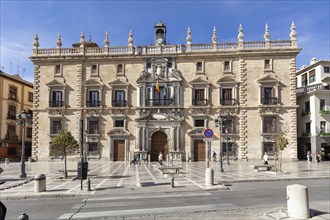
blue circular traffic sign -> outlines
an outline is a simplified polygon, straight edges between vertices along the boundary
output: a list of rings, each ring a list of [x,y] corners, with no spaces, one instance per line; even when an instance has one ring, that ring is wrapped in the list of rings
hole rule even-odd
[[[212,130],[208,128],[204,130],[204,137],[209,138],[211,138],[213,135],[213,130]]]

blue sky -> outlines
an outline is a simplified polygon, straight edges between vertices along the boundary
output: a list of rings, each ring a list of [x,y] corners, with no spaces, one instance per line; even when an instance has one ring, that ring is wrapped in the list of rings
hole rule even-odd
[[[329,35],[330,7],[328,0],[320,1],[316,0],[306,1],[302,0],[272,1],[153,1],[67,1],[13,1],[1,0],[0,34],[1,52],[0,62],[2,71],[13,74],[18,72],[27,80],[33,82],[33,63],[27,58],[32,55],[33,39],[34,33],[38,33],[39,37],[40,48],[56,48],[57,32],[61,32],[63,47],[71,47],[72,43],[79,42],[81,32],[85,31],[85,39],[88,40],[90,35],[95,42],[102,48],[106,30],[109,32],[110,46],[126,46],[130,28],[133,32],[134,45],[149,45],[154,38],[153,25],[161,19],[167,26],[167,38],[171,44],[185,44],[187,27],[190,26],[192,34],[192,43],[211,43],[213,25],[217,30],[218,42],[236,42],[239,23],[243,25],[244,41],[262,41],[267,21],[272,40],[289,40],[291,21],[295,22],[298,35],[298,46],[303,49],[297,59],[297,69],[302,65],[308,65],[311,58],[315,57],[319,59],[329,59],[330,55]]]

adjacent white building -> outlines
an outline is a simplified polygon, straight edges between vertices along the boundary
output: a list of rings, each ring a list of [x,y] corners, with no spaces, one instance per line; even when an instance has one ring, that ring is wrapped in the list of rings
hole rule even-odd
[[[297,70],[297,104],[299,105],[298,114],[298,158],[302,159],[306,158],[306,154],[309,150],[312,152],[314,159],[317,152],[321,152],[326,159],[330,158],[330,60],[322,60],[318,61],[316,58],[312,58],[309,66],[302,66],[298,72]]]

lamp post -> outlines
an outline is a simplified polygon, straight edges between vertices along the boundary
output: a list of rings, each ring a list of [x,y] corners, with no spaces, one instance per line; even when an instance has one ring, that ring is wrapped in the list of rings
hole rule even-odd
[[[19,178],[26,178],[25,167],[25,129],[26,123],[30,124],[31,122],[31,114],[30,114],[25,110],[24,109],[21,113],[16,115],[17,123],[17,125],[22,125],[22,142],[21,159],[21,169],[20,173]]]
[[[220,148],[219,152],[220,160],[219,158],[220,162],[220,172],[224,172],[222,160],[222,142],[221,144],[222,138],[221,139],[222,130],[221,132],[222,126],[224,119],[220,114],[218,117],[218,118],[215,119],[215,126],[218,127],[219,127],[219,136]]]
[[[225,131],[226,135],[226,152],[227,156],[226,154],[227,158],[227,164],[229,165],[230,164],[229,159],[228,143],[228,131],[226,127]]]

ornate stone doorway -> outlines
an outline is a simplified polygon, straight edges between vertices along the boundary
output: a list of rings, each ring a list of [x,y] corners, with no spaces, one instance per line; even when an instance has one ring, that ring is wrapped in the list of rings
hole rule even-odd
[[[168,152],[165,152],[165,150],[168,151],[168,149],[165,149],[167,145],[167,135],[162,131],[157,131],[152,135],[151,140],[151,153],[150,158],[151,156],[151,161],[158,161],[158,156],[160,151],[161,152],[163,153],[163,160],[166,160],[166,157]]]

